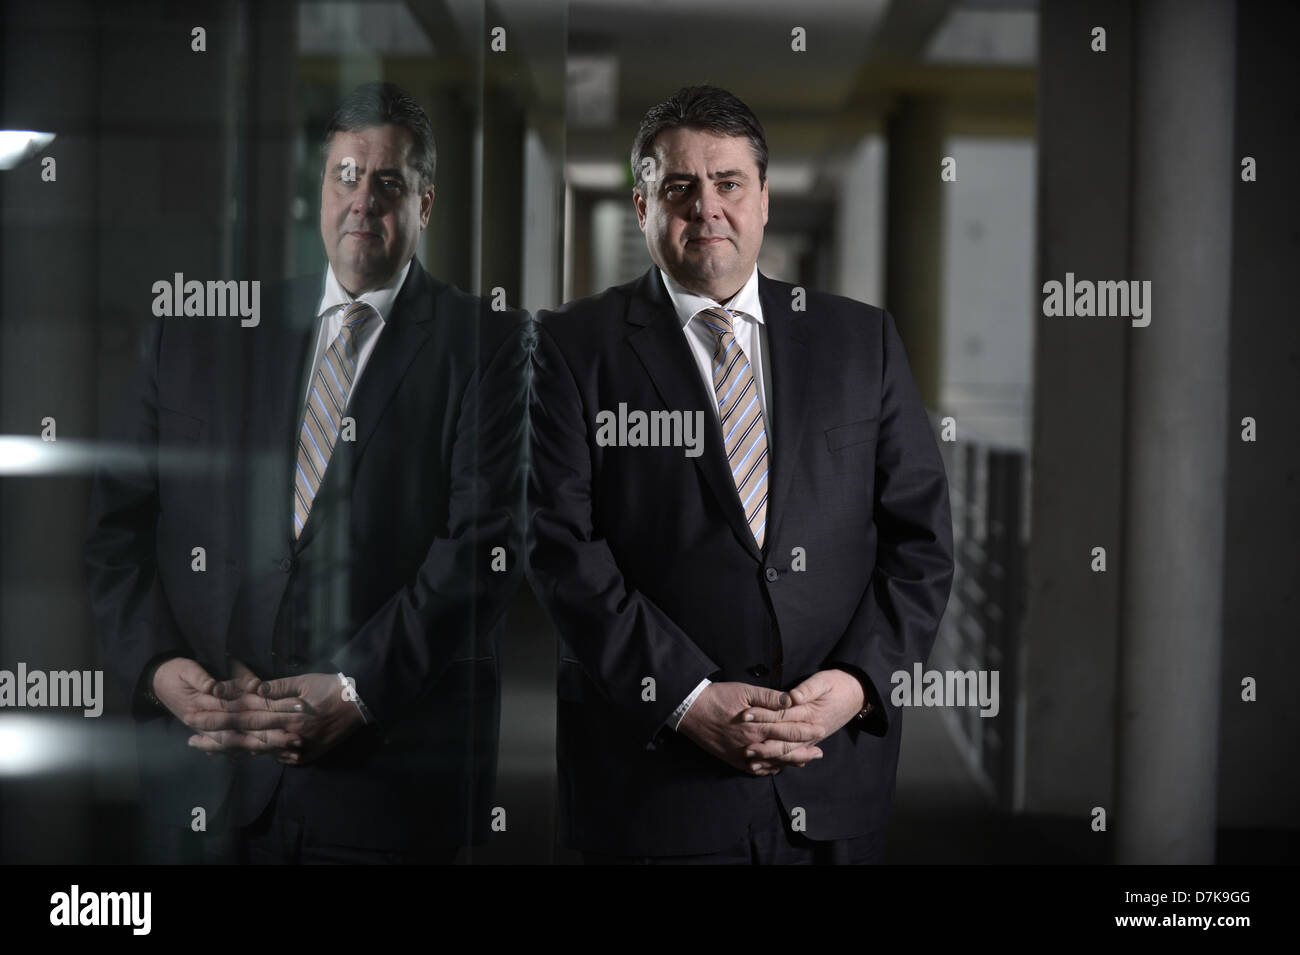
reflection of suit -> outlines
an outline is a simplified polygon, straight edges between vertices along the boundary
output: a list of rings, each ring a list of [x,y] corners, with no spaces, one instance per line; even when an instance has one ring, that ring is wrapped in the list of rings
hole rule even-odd
[[[624,855],[672,855],[714,852],[733,842],[776,796],[787,819],[801,807],[808,839],[843,839],[883,830],[894,787],[902,715],[889,702],[890,674],[928,656],[951,585],[952,549],[947,483],[939,452],[891,315],[840,297],[808,291],[805,311],[792,311],[792,286],[759,276],[773,395],[770,487],[765,546],[761,553],[747,525],[725,459],[718,418],[660,277],[654,268],[638,280],[539,316],[531,416],[530,577],[561,635],[558,742],[562,828],[567,842],[578,849]],[[789,689],[815,671],[839,665],[867,678],[874,713],[823,740],[824,759],[766,778],[737,772],[662,725],[703,677]],[[705,411],[704,454],[688,458],[680,447],[600,446],[594,416],[622,404],[633,410]]]
[[[168,714],[146,727],[155,742],[143,755],[156,758],[159,745],[175,755],[155,792],[154,822],[189,827],[191,806],[226,807],[234,824],[250,823],[278,792],[301,811],[313,839],[332,844],[383,849],[464,845],[488,823],[499,713],[497,650],[503,608],[522,549],[513,488],[519,488],[523,411],[518,315],[488,312],[472,297],[433,279],[414,261],[345,412],[355,423],[355,440],[339,440],[299,540],[292,537],[291,488],[322,278],[296,279],[272,293],[256,328],[219,318],[164,318],[155,329],[117,438],[160,453],[183,451],[205,456],[198,470],[179,462],[130,471],[102,470],[94,486],[87,551],[93,604],[111,666],[134,691],[149,662],[166,653],[195,658],[217,678],[228,676],[231,658],[242,659],[263,679],[311,672],[346,673],[376,719],[310,765],[286,769],[269,757],[240,760],[233,772],[226,759],[207,759],[184,746],[190,731]],[[505,547],[507,572],[492,571],[492,549]],[[194,547],[205,548],[206,571],[193,570]]]

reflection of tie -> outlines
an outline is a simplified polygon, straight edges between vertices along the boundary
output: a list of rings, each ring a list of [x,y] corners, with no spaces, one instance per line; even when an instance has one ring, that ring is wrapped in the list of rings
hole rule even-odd
[[[749,526],[759,547],[764,544],[768,490],[768,448],[761,404],[750,364],[734,337],[731,312],[720,308],[708,308],[699,313],[704,323],[719,336],[713,357],[713,377],[728,463]]]
[[[298,537],[307,521],[313,501],[321,485],[340,430],[340,424],[357,370],[357,356],[364,338],[378,324],[370,320],[379,314],[367,303],[358,301],[348,306],[338,335],[322,357],[314,372],[299,437],[294,485],[294,538]]]

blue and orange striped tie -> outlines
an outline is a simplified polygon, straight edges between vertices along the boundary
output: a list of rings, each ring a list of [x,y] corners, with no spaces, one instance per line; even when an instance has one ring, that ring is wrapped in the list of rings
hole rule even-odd
[[[340,431],[341,422],[356,375],[358,354],[365,336],[379,324],[371,319],[379,315],[368,303],[358,301],[351,304],[345,311],[340,332],[322,357],[314,372],[298,442],[294,487],[294,539],[299,537],[306,523],[315,497],[322,483]]]
[[[736,341],[733,330],[733,314],[726,309],[708,308],[699,313],[703,322],[719,336],[712,361],[714,383],[728,464],[749,526],[760,549],[764,545],[768,492],[769,455],[762,408],[750,363]]]

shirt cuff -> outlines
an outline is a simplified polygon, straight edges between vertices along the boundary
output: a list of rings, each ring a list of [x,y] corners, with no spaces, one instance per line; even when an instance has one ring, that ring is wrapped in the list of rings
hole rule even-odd
[[[666,722],[667,726],[676,731],[690,707],[707,686],[711,683],[711,679],[705,678],[691,692],[675,709]]]
[[[374,716],[362,700],[356,690],[354,681],[340,672],[336,674],[343,689],[344,699],[355,703],[365,725],[369,725],[375,722]]]

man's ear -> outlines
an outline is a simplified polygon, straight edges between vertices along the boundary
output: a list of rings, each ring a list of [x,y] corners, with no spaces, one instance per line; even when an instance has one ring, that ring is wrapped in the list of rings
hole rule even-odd
[[[421,196],[420,213],[421,230],[427,227],[435,195],[435,187],[431,184],[425,193]]]
[[[632,196],[634,205],[637,215],[640,229],[644,232],[646,219],[646,200],[639,187],[633,187]]]
[[[765,176],[762,181],[761,198],[761,207],[763,215],[763,223],[765,227],[768,222],[769,202],[768,180]]]

